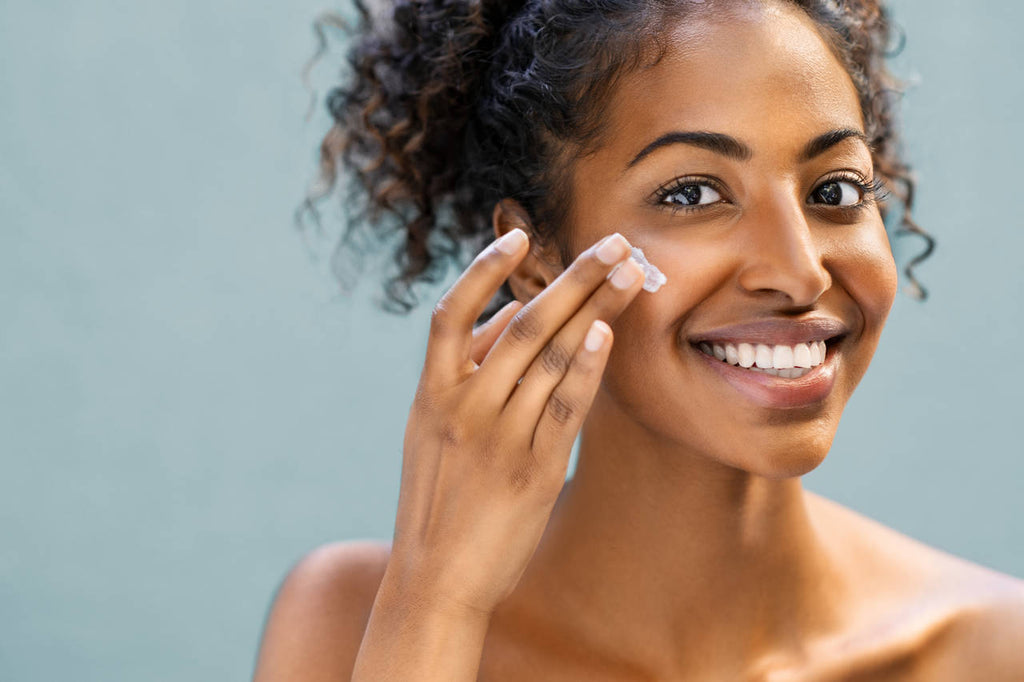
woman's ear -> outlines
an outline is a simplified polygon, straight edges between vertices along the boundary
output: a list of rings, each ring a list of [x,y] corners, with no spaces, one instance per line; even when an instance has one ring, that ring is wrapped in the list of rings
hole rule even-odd
[[[525,304],[546,288],[564,270],[559,261],[559,257],[554,248],[542,249],[536,243],[534,227],[528,213],[519,202],[505,197],[495,205],[492,220],[496,239],[518,227],[526,232],[530,239],[530,251],[508,279],[511,290],[516,299]]]

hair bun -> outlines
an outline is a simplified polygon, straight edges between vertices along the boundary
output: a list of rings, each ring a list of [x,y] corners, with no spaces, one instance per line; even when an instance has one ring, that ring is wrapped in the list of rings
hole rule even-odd
[[[436,281],[444,275],[445,257],[459,252],[459,240],[480,230],[461,226],[441,227],[435,217],[445,200],[460,188],[464,136],[503,24],[524,6],[523,0],[484,2],[469,0],[396,0],[389,15],[375,21],[362,0],[355,0],[362,19],[347,59],[354,76],[328,94],[327,107],[336,124],[321,146],[321,178],[304,206],[315,214],[312,202],[332,190],[339,164],[343,162],[369,201],[347,203],[350,208],[341,247],[370,243],[363,231],[391,232],[379,223],[383,213],[398,217],[406,233],[405,242],[394,258],[401,273],[387,282],[388,300],[405,312],[417,303],[410,287],[415,280]],[[335,253],[334,269],[344,290],[351,290],[362,267],[362,258],[340,247]],[[365,211],[350,210],[363,203]]]

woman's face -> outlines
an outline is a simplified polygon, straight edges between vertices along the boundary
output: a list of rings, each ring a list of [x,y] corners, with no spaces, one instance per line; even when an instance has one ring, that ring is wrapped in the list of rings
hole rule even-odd
[[[641,292],[613,326],[615,341],[603,384],[589,418],[615,429],[638,427],[654,437],[748,471],[775,478],[803,474],[818,465],[830,448],[842,410],[868,366],[896,292],[896,269],[879,211],[861,186],[875,179],[857,94],[850,77],[804,14],[784,5],[756,5],[721,16],[690,17],[670,35],[667,52],[656,65],[625,75],[611,98],[606,136],[597,152],[578,161],[573,176],[572,235],[575,252],[618,230],[667,276],[668,283],[655,293]],[[786,345],[805,357],[798,344],[828,339],[825,363],[799,378],[785,378],[731,364],[701,352],[699,343],[767,345],[772,359],[786,365]]]

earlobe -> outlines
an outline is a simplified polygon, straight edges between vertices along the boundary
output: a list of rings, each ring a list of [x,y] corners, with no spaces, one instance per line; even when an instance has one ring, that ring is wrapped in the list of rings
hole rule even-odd
[[[500,237],[516,228],[524,230],[530,238],[530,251],[508,279],[509,285],[516,299],[525,304],[531,300],[548,286],[561,272],[562,268],[556,265],[558,260],[549,261],[550,254],[539,246],[531,217],[524,207],[517,200],[506,198],[498,202],[495,206],[492,218],[493,229],[496,237]]]

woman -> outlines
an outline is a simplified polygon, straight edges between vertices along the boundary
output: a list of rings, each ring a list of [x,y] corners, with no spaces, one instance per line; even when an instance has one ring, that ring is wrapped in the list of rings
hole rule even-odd
[[[424,369],[407,426],[394,544],[344,543],[317,550],[292,571],[275,600],[255,674],[258,680],[1023,680],[1024,582],[934,550],[801,488],[800,476],[822,463],[843,409],[870,362],[897,289],[897,275],[883,220],[887,188],[909,205],[911,182],[897,152],[890,78],[882,62],[890,31],[885,11],[870,0],[532,1],[524,3],[399,2],[388,23],[353,52],[357,77],[330,100],[339,127],[324,143],[327,171],[344,159],[367,190],[373,206],[405,216],[404,277],[391,284],[395,300],[410,281],[430,275],[448,245],[490,233],[499,238],[481,252],[434,309]],[[668,280],[649,292],[629,247],[637,247]],[[576,433],[582,435],[576,476],[562,487]],[[476,330],[473,325],[492,299],[507,304]]]

